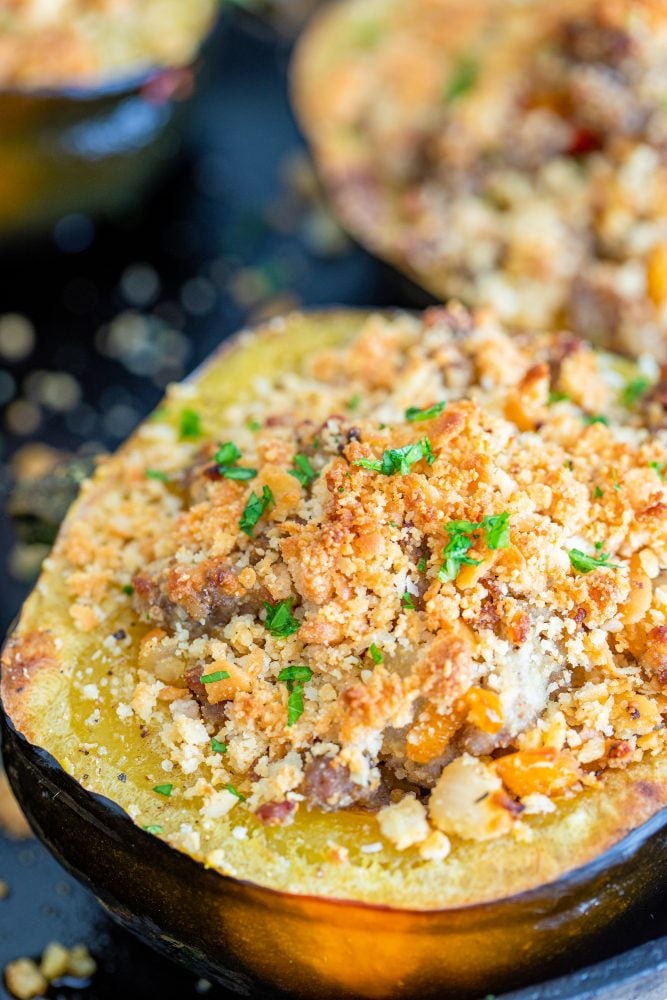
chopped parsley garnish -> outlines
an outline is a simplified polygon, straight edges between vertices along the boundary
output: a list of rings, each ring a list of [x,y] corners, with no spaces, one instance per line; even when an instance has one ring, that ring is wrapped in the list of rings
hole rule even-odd
[[[225,787],[228,792],[229,792],[242,802],[246,801],[246,797],[235,788],[231,783],[227,783]]]
[[[601,551],[601,547],[602,543],[598,543],[595,548],[599,550],[599,555],[595,556],[589,555],[578,549],[574,548],[569,550],[568,553],[572,567],[579,572],[586,574],[598,568],[622,569],[620,565],[609,563],[610,554]]]
[[[287,726],[291,726],[295,724],[304,712],[303,690],[305,683],[312,678],[312,670],[304,665],[292,665],[282,669],[278,675],[278,681],[286,683],[289,694],[287,706],[288,714]]]
[[[483,529],[486,546],[492,550],[507,548],[510,543],[509,513],[505,512],[501,514],[485,516],[479,523],[462,520],[449,522],[446,528],[451,538],[443,550],[444,561],[439,571],[438,576],[441,582],[448,582],[456,579],[462,565],[480,565],[482,561],[466,555],[473,544],[476,532]]]
[[[211,748],[214,753],[224,754],[228,752],[228,748],[226,744],[220,741],[215,738],[211,738]]]
[[[405,419],[409,422],[420,422],[432,419],[440,414],[444,410],[446,403],[443,401],[424,409],[416,407],[410,407],[405,410]]]
[[[499,515],[491,515],[483,519],[481,526],[484,530],[486,544],[491,550],[495,550],[507,548],[510,543],[509,513],[505,512]]]
[[[667,477],[667,462],[661,466],[657,461],[651,461],[649,464],[650,467],[654,469],[659,478],[664,482]]]
[[[620,484],[617,479],[617,474],[615,469],[611,469],[611,477],[614,490],[620,490]]]
[[[642,397],[651,386],[651,380],[645,376],[640,376],[628,382],[624,388],[621,396],[621,400],[624,405],[629,408],[635,405]]]
[[[570,401],[570,396],[566,393],[556,390],[550,390],[548,398],[548,405],[552,405],[556,403],[566,401]]]
[[[251,494],[247,502],[240,520],[239,525],[240,529],[250,537],[253,537],[253,530],[262,516],[271,504],[275,504],[275,500],[272,492],[267,485],[263,486],[261,495]]]
[[[427,564],[427,558],[424,554],[420,560],[418,564],[418,571],[422,573],[425,571]]]
[[[293,461],[294,468],[289,470],[289,474],[296,478],[300,482],[303,487],[306,487],[317,478],[319,474],[314,470],[308,457],[304,454],[295,454]]]
[[[241,457],[241,453],[237,446],[232,442],[226,442],[220,445],[214,456],[214,460],[217,470],[222,477],[232,480],[245,481],[255,478],[257,474],[257,470],[241,467],[236,464]]]
[[[389,449],[385,451],[381,460],[359,459],[354,464],[372,471],[376,471],[388,476],[397,473],[403,475],[409,474],[412,465],[425,458],[430,466],[435,460],[428,437],[424,437],[416,443],[407,445],[398,449]]]
[[[152,824],[141,827],[142,829],[151,834],[158,834],[162,833],[163,829],[162,825],[156,824]]]
[[[185,408],[180,415],[180,437],[183,439],[196,439],[202,436],[202,432],[201,418],[198,412],[189,408]]]
[[[225,680],[230,678],[229,672],[223,670],[219,670],[207,674],[201,675],[200,682],[205,685]]]
[[[247,481],[256,477],[257,471],[253,469],[239,466],[223,467],[218,466],[218,470],[223,477],[230,480],[239,481]]]
[[[359,406],[362,400],[361,394],[355,394],[346,402],[347,409],[351,411],[355,411]]]
[[[596,486],[594,490],[594,498],[598,499],[602,498],[604,494],[603,493],[602,489],[598,486]]]
[[[255,420],[251,419],[247,421],[247,426],[250,431],[256,432],[260,430],[262,426],[260,422]]]
[[[585,424],[589,425],[600,424],[605,426],[609,426],[609,419],[604,415],[597,414],[597,415],[588,414],[584,414],[582,418]]]
[[[169,481],[169,477],[167,473],[160,470],[150,469],[145,469],[145,476],[150,479],[166,483]]]
[[[236,463],[241,457],[241,453],[237,446],[232,442],[228,441],[219,445],[218,449],[214,456],[215,463],[219,466],[227,466]]]
[[[122,588],[123,593],[131,597],[134,593],[134,587],[130,584],[125,584]]]
[[[383,654],[374,642],[369,648],[369,652],[372,659],[375,664],[379,664],[383,662]]]
[[[266,600],[264,606],[267,612],[265,626],[271,635],[277,638],[286,638],[296,632],[300,627],[300,623],[291,613],[293,598],[279,601],[275,606]]]
[[[479,66],[478,62],[468,55],[459,60],[446,86],[444,94],[444,100],[448,103],[454,102],[464,96],[472,90],[477,81],[479,73]]]
[[[174,785],[170,783],[166,783],[164,784],[160,784],[153,787],[154,792],[161,795],[165,797],[170,797],[172,793]]]
[[[402,594],[402,602],[404,607],[408,610],[415,610],[415,606],[413,596],[407,591]]]

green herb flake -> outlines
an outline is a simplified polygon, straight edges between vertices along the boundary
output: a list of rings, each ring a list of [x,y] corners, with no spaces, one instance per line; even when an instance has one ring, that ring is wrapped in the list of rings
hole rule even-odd
[[[415,606],[413,596],[407,591],[402,594],[402,603],[404,608],[408,610],[415,610]]]
[[[649,466],[654,469],[658,477],[664,482],[667,477],[667,462],[661,466],[657,461],[649,461]]]
[[[550,390],[548,398],[548,405],[553,405],[559,402],[570,402],[570,396],[566,393],[556,390]]]
[[[416,407],[410,407],[405,410],[405,419],[409,422],[420,422],[432,419],[439,415],[444,409],[446,405],[445,401],[442,401],[424,409]]]
[[[278,681],[286,683],[289,693],[287,707],[288,718],[287,723],[288,727],[294,725],[304,712],[303,689],[305,683],[312,678],[312,670],[304,665],[291,665],[282,669],[278,675]]]
[[[477,531],[483,530],[485,543],[490,550],[506,549],[510,543],[509,511],[501,514],[485,516],[479,523],[462,520],[449,522],[446,528],[451,538],[443,550],[444,561],[437,576],[441,582],[449,582],[455,580],[462,565],[480,565],[482,561],[471,558],[467,554],[472,545]]]
[[[374,642],[369,648],[369,652],[372,659],[375,664],[379,664],[382,663],[384,658],[382,653]]]
[[[152,790],[156,793],[165,797],[170,797],[172,793],[174,785],[170,783],[155,785]]]
[[[267,601],[263,602],[267,613],[264,625],[271,635],[277,638],[286,638],[295,633],[300,627],[300,623],[291,613],[293,598],[279,601],[275,606]]]
[[[626,407],[630,408],[636,405],[641,399],[652,384],[650,379],[645,376],[639,376],[628,382],[624,388],[621,395],[621,401]]]
[[[246,801],[246,797],[235,788],[231,783],[227,783],[225,787],[228,792],[229,792],[242,802]]]
[[[620,484],[617,478],[617,473],[615,469],[611,469],[611,475],[612,483],[614,490],[618,491],[620,488]]]
[[[179,426],[181,439],[192,440],[200,438],[203,432],[202,429],[201,418],[198,412],[189,408],[185,408],[180,415],[180,422]]]
[[[426,570],[427,562],[427,558],[424,554],[420,560],[418,564],[418,570],[421,574]]]
[[[225,467],[236,463],[241,457],[241,453],[237,446],[232,442],[228,441],[220,444],[214,455],[214,461],[216,465]]]
[[[509,520],[510,516],[508,512],[497,515],[491,515],[484,518],[481,524],[485,534],[485,540],[489,549],[494,550],[503,549],[508,547],[510,543],[510,531]]]
[[[227,744],[224,743],[215,738],[211,738],[211,748],[214,753],[225,754],[228,750]]]
[[[582,418],[584,423],[587,425],[601,424],[605,426],[609,426],[609,418],[604,415],[596,414],[597,415],[589,414],[584,414]]]
[[[278,681],[288,683],[304,683],[312,678],[312,671],[308,666],[302,665],[291,665],[282,669],[277,677]]]
[[[470,56],[466,56],[460,59],[447,83],[444,94],[444,99],[448,104],[458,100],[470,92],[474,87],[477,81],[479,74],[479,63]]]
[[[289,474],[296,478],[301,484],[305,488],[317,478],[319,474],[313,468],[308,457],[304,454],[295,454],[293,461],[294,468],[289,470]]]
[[[142,829],[151,834],[155,835],[159,834],[163,832],[163,827],[158,824],[152,824],[141,827]]]
[[[621,566],[609,562],[610,554],[601,551],[601,542],[596,547],[600,554],[596,556],[589,555],[578,549],[574,548],[569,550],[568,554],[572,567],[579,572],[585,574],[589,573],[594,570],[600,568],[621,569]]]
[[[602,490],[599,486],[596,486],[594,490],[594,494],[593,494],[595,499],[599,499],[603,497],[604,495],[603,491]]]
[[[248,420],[246,425],[249,430],[253,432],[256,432],[260,430],[262,426],[260,422],[252,419]]]
[[[444,559],[437,576],[442,583],[455,580],[462,565],[480,565],[482,561],[471,558],[467,554],[473,543],[473,539],[469,536],[480,526],[470,522],[451,522],[446,526],[451,538],[443,550]]]
[[[214,455],[214,461],[216,465],[218,473],[224,478],[236,481],[247,481],[256,477],[257,473],[255,469],[241,467],[237,465],[238,460],[241,456],[241,452],[233,442],[226,442],[219,445],[218,449]]]
[[[262,489],[262,493],[259,495],[252,493],[247,502],[240,520],[239,525],[240,529],[250,537],[253,537],[253,531],[258,522],[270,505],[275,504],[275,500],[272,492],[269,487],[265,485]]]
[[[159,481],[165,483],[169,482],[169,477],[167,473],[160,470],[150,469],[146,469],[145,474],[146,478],[153,480]]]
[[[410,472],[411,466],[424,459],[431,465],[436,460],[428,438],[424,437],[416,443],[407,445],[398,449],[389,449],[385,451],[381,460],[359,459],[354,464],[371,471],[375,471],[387,476],[395,474],[405,475]]]
[[[228,671],[220,670],[205,674],[200,676],[200,682],[205,685],[229,679],[230,675]]]
[[[362,402],[362,397],[359,393],[355,394],[347,401],[346,406],[348,410],[353,411],[357,410]]]
[[[123,593],[127,595],[128,596],[132,596],[134,593],[134,587],[130,584],[125,584],[122,588]]]

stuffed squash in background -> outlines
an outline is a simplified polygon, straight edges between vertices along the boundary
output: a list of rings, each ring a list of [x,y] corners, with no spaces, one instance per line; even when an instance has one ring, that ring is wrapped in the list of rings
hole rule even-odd
[[[33,231],[44,231],[67,213],[113,214],[126,209],[178,151],[179,137],[173,126],[177,109],[193,92],[195,63],[211,30],[219,10],[216,0],[191,0],[187,5],[177,0],[56,0],[48,5],[33,0],[6,0],[0,6],[0,150],[3,166],[0,176],[0,242]]]
[[[667,802],[667,540],[663,388],[653,367],[629,365],[566,333],[508,336],[491,316],[453,305],[418,315],[341,312],[296,314],[237,338],[185,385],[173,387],[162,406],[82,488],[3,655],[2,684],[8,773],[37,832],[125,925],[244,995],[318,997],[462,997],[515,985],[593,955],[606,934],[664,888],[664,807]]]
[[[455,295],[474,305],[489,304],[512,326],[549,329],[561,324],[612,349],[667,359],[667,176],[664,153],[667,119],[664,67],[667,56],[667,8],[651,0],[570,0],[556,4],[543,0],[528,4],[509,0],[341,0],[317,16],[301,41],[294,65],[293,95],[325,186],[345,225],[355,237],[440,299]]]

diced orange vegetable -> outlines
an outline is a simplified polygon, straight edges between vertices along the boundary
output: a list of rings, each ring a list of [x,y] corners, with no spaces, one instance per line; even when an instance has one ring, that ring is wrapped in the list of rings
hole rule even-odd
[[[578,763],[570,753],[550,747],[545,747],[540,749],[519,751],[500,758],[495,761],[496,770],[506,787],[516,796],[521,797],[531,794],[555,795],[574,785],[579,779]]]
[[[652,249],[647,260],[646,269],[647,290],[650,298],[656,306],[662,306],[667,300],[667,244],[657,244]]]
[[[434,705],[430,705],[422,711],[408,733],[406,743],[406,755],[409,760],[419,764],[426,764],[440,756],[446,749],[455,733],[461,724],[462,718],[459,711],[454,710],[446,715],[438,714]]]
[[[484,732],[491,734],[496,734],[501,730],[504,724],[504,716],[500,698],[497,693],[477,686],[472,686],[465,695],[465,700],[467,708],[467,721]]]

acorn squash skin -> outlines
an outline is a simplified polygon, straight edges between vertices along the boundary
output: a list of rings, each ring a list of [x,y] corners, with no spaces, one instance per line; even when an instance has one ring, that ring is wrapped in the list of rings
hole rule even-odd
[[[664,859],[667,848],[667,816],[664,810],[595,861],[551,885],[493,903],[433,912],[398,911],[351,902],[285,894],[220,875],[138,828],[113,801],[85,790],[44,750],[29,743],[4,716],[3,753],[11,783],[36,833],[69,871],[93,891],[118,922],[158,950],[200,972],[235,993],[258,1000],[291,996],[311,1000],[351,1000],[355,998],[428,998],[450,1000],[479,997],[486,989],[505,990],[567,971],[578,963],[591,962],[608,955],[612,937],[632,945],[638,905],[647,913],[667,889]]]
[[[224,875],[140,828],[124,809],[132,780],[119,784],[111,759],[95,778],[96,755],[81,756],[66,694],[72,659],[63,645],[58,656],[49,629],[60,625],[49,602],[58,588],[57,573],[33,593],[4,652],[0,691],[4,710],[3,751],[11,783],[37,834],[64,865],[96,894],[118,922],[159,949],[237,994],[261,1000],[288,995],[305,1000],[462,1000],[530,983],[606,956],[622,940],[632,946],[642,922],[636,918],[665,896],[667,879],[664,862],[667,834],[667,793],[664,760],[639,769],[588,800],[598,804],[588,813],[593,844],[567,839],[566,859],[557,882],[539,855],[549,853],[549,841],[535,837],[538,848],[513,843],[514,862],[501,871],[488,870],[489,857],[505,859],[507,854],[476,854],[486,882],[486,902],[417,909],[395,898],[393,906],[337,898],[326,878],[303,880],[290,891],[258,885],[263,873],[257,864],[256,883]],[[249,375],[275,366],[293,368],[306,349],[338,343],[361,325],[363,313],[337,312],[296,316],[260,334],[241,334],[195,376],[220,408]],[[507,876],[521,878],[517,863],[529,867],[533,888],[523,892]],[[44,747],[66,762],[72,746],[77,750],[71,774]],[[91,490],[72,510],[75,517],[98,495]]]

